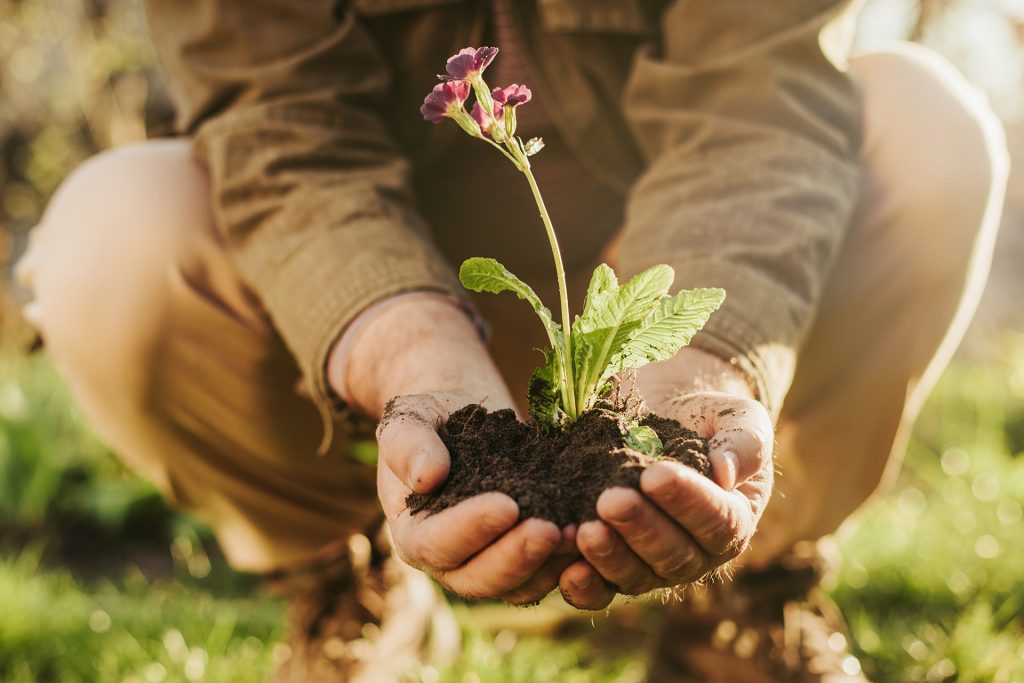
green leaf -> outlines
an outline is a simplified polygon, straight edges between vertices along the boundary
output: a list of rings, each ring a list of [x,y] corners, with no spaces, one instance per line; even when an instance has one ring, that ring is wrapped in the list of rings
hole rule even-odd
[[[499,293],[509,291],[532,306],[543,324],[551,346],[551,350],[542,350],[546,360],[545,364],[536,371],[530,382],[528,396],[530,411],[542,424],[553,425],[559,424],[564,414],[562,403],[565,393],[563,362],[564,350],[562,326],[553,320],[550,310],[544,306],[534,290],[494,259],[474,257],[464,261],[460,269],[460,280],[466,288],[476,292]]]
[[[534,309],[545,328],[553,348],[557,348],[557,343],[561,336],[561,326],[553,320],[550,310],[544,306],[534,290],[494,259],[477,257],[465,260],[460,269],[459,278],[463,285],[471,291],[493,293],[512,292],[519,298],[528,302]]]
[[[628,428],[625,438],[626,445],[630,448],[650,457],[658,457],[663,451],[663,446],[662,442],[655,431],[651,428],[645,426],[635,425]]]
[[[631,369],[638,369],[649,363],[664,361],[674,356],[704,326],[712,312],[716,310],[725,299],[725,291],[717,288],[684,290],[675,295],[662,299],[655,308],[631,333],[619,352],[614,355],[604,370],[598,383],[598,388],[602,389],[614,374]]]
[[[545,364],[536,369],[529,382],[527,395],[530,412],[539,423],[548,427],[554,427],[560,424],[564,418],[564,413],[561,408],[560,397],[557,381],[561,376],[561,369],[559,365],[559,355],[550,350],[542,350],[545,357]]]
[[[618,353],[630,335],[643,321],[666,295],[674,277],[674,271],[667,265],[657,265],[637,275],[620,288],[612,268],[602,264],[595,269],[587,294],[583,312],[573,324],[575,380],[581,411],[591,408],[598,398],[599,380],[611,358]]]

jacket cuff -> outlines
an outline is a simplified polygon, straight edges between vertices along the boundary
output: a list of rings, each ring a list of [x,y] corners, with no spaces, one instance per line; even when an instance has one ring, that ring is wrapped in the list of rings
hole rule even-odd
[[[328,358],[335,342],[358,314],[380,300],[409,291],[434,291],[464,302],[465,297],[456,277],[447,263],[426,240],[408,230],[402,230],[401,239],[377,248],[381,235],[396,235],[395,227],[387,217],[370,217],[356,221],[346,220],[343,229],[323,230],[300,249],[292,253],[262,293],[265,304],[281,335],[299,364],[307,391],[323,415],[344,416],[343,404],[327,381],[326,370]]]

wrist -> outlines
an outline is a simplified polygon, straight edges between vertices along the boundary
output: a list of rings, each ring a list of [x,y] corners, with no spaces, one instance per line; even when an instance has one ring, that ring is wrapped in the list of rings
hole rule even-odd
[[[335,391],[346,398],[352,407],[378,419],[389,399],[401,395],[445,392],[465,394],[502,408],[511,403],[501,377],[480,337],[478,328],[456,301],[442,296],[427,296],[398,301],[382,310],[363,326],[355,339],[346,344],[336,343],[328,363],[328,380]]]
[[[640,368],[637,377],[637,387],[641,394],[650,405],[659,405],[682,395],[708,392],[723,393],[749,399],[755,399],[755,392],[747,375],[730,362],[709,352],[693,347],[684,347],[670,360]]]

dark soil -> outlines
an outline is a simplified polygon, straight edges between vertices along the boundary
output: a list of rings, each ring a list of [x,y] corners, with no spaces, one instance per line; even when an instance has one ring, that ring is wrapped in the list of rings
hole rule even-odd
[[[639,488],[640,474],[656,459],[625,447],[624,436],[628,420],[623,413],[608,409],[597,409],[587,412],[564,430],[543,430],[535,423],[521,423],[510,409],[489,412],[479,405],[468,405],[451,414],[439,432],[451,456],[451,470],[445,482],[430,494],[410,494],[406,500],[412,512],[438,512],[477,494],[494,491],[505,493],[519,503],[521,519],[536,517],[552,521],[561,527],[597,518],[595,501],[603,491],[612,487]],[[657,458],[679,461],[709,477],[708,441],[674,420],[649,413],[639,423],[653,429],[661,439],[665,453]]]

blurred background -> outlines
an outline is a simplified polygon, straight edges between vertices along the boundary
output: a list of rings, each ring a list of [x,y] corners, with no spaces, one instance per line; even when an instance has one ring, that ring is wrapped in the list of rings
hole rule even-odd
[[[85,426],[46,359],[23,354],[26,335],[15,310],[19,294],[9,283],[10,270],[51,195],[75,165],[98,151],[168,133],[172,114],[137,3],[129,0],[0,0],[0,251],[6,268],[0,291],[0,680],[13,683],[62,682],[260,681],[281,651],[283,605],[259,593],[259,580],[228,570],[204,527],[166,508],[151,488],[123,468]],[[967,339],[919,421],[899,486],[870,502],[839,534],[847,559],[830,589],[851,625],[853,645],[870,677],[881,682],[1024,682],[1024,304],[1024,185],[1019,169],[1012,174],[1005,217],[989,288]],[[919,41],[946,55],[987,94],[1006,125],[1014,161],[1024,160],[1024,0],[868,0],[861,20],[858,48],[865,51],[899,39]],[[456,668],[436,673],[435,681],[639,681],[644,667],[629,650],[591,638],[563,638],[541,619],[507,620],[486,608],[460,609],[467,636],[466,654]]]

